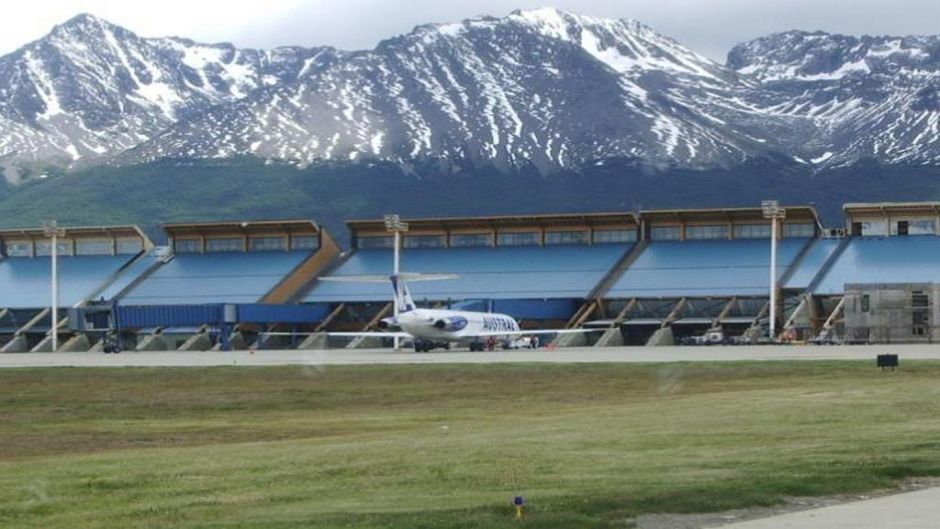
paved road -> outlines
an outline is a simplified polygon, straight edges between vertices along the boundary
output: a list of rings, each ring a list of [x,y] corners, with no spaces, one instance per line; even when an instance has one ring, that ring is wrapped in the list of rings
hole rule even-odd
[[[550,351],[545,349],[533,350],[486,352],[443,352],[418,354],[381,349],[308,351],[206,352],[127,352],[115,355],[99,353],[18,353],[0,354],[0,367],[77,366],[150,366],[283,365],[305,364],[312,365],[408,364],[481,363],[545,362],[552,363],[657,362],[696,361],[781,360],[844,360],[848,359],[872,361],[877,354],[888,352],[900,354],[901,361],[917,359],[940,359],[940,345],[879,345],[875,346],[741,346],[567,348]]]
[[[724,529],[929,529],[940,527],[940,488],[932,488],[913,492],[881,497],[873,499],[787,514],[773,517],[721,526]]]

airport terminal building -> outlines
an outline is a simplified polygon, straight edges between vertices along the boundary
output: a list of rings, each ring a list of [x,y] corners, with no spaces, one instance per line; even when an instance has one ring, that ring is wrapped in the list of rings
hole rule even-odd
[[[349,220],[350,241],[344,246],[312,219],[169,224],[163,227],[167,244],[158,246],[135,226],[67,227],[58,242],[59,307],[51,310],[51,242],[41,228],[0,230],[0,352],[51,351],[51,329],[58,328],[60,351],[96,350],[117,336],[129,348],[160,349],[361,347],[379,345],[375,339],[325,340],[324,331],[368,331],[392,311],[390,287],[384,284],[319,281],[320,277],[391,274],[394,240],[381,219]],[[546,215],[409,219],[401,250],[403,271],[457,274],[457,280],[414,283],[411,291],[420,306],[508,313],[525,328],[597,328],[598,333],[563,335],[555,343],[574,345],[648,345],[721,342],[752,343],[769,338],[771,224],[760,207]],[[842,343],[934,341],[940,339],[940,203],[845,204],[843,227],[823,227],[812,206],[789,205],[777,231],[776,322],[777,340]]]

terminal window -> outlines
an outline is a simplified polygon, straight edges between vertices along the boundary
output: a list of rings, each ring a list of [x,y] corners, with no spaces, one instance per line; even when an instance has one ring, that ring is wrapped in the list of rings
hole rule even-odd
[[[478,234],[452,234],[450,237],[450,247],[485,247],[493,245],[493,237],[491,233],[480,233]]]
[[[441,235],[416,235],[412,236],[405,236],[403,244],[403,248],[440,248],[445,247],[445,236]]]
[[[118,239],[116,245],[116,254],[137,254],[143,250],[143,244],[141,239],[135,238],[129,239]]]
[[[313,250],[319,248],[319,237],[315,235],[306,235],[302,236],[291,236],[291,250]]]
[[[197,253],[201,252],[201,245],[199,239],[180,239],[174,241],[174,250],[178,253]]]
[[[655,226],[650,229],[650,238],[655,241],[662,241],[681,240],[681,228],[678,226]]]
[[[545,245],[588,244],[588,231],[549,231],[545,233]]]
[[[686,226],[686,239],[691,240],[720,239],[727,239],[729,234],[729,230],[727,225],[707,225],[703,226]]]
[[[284,250],[285,246],[284,237],[272,236],[274,237],[253,237],[249,239],[249,247],[250,251],[277,251]]]
[[[35,249],[37,256],[50,256],[51,254],[52,246],[50,241],[40,241],[36,243]],[[63,256],[66,255],[72,255],[72,246],[71,242],[57,242],[57,255]]]
[[[5,245],[5,254],[9,257],[32,257],[32,244],[28,242],[12,242]]]
[[[206,241],[206,252],[238,252],[243,251],[243,238],[208,238]]]
[[[637,238],[637,231],[634,229],[610,230],[594,230],[592,237],[593,244],[609,244],[616,243],[635,242]]]
[[[936,231],[936,225],[934,219],[917,219],[913,220],[903,220],[891,223],[891,235],[933,235]]]
[[[746,224],[734,225],[733,230],[733,234],[735,239],[760,238],[770,238],[771,231],[771,227],[769,223],[765,224]]]
[[[815,234],[815,225],[811,223],[793,223],[789,224],[783,224],[782,229],[782,236],[785,238],[790,238],[813,237]]]
[[[539,246],[541,238],[539,232],[516,232],[512,233],[502,233],[498,234],[497,242],[499,246]]]
[[[853,223],[853,235],[870,236],[884,236],[888,234],[887,225],[885,221],[865,221],[861,222]]]
[[[111,240],[81,240],[76,242],[76,248],[75,246],[76,255],[108,255],[112,254],[113,248],[113,244]]]
[[[389,236],[381,236],[379,237],[361,237],[357,239],[357,247],[360,249],[389,249],[394,247],[393,237]]]

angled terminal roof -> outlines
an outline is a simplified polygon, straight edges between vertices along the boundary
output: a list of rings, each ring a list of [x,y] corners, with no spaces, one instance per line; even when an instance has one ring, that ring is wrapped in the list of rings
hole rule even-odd
[[[799,260],[795,263],[781,288],[796,290],[804,290],[808,288],[843,241],[843,239],[815,239]]]
[[[64,255],[58,258],[59,278],[59,307],[69,307],[96,296],[120,270],[134,260],[137,254],[131,254],[87,255]],[[41,308],[49,305],[51,296],[51,256],[27,256],[0,257],[0,308]],[[81,241],[95,240],[108,241],[113,245],[117,239],[138,239],[140,249],[150,248],[152,244],[143,232],[135,226],[111,226],[77,227],[59,226],[64,234],[59,240],[71,248]],[[29,253],[36,254],[36,243],[49,241],[42,228],[0,229],[0,241],[5,245],[24,244],[30,248]]]
[[[298,279],[309,268],[311,272],[326,263],[313,257],[323,249],[331,253],[335,247],[328,235],[312,220],[264,220],[260,221],[237,221],[166,224],[164,228],[172,245],[184,240],[198,240],[199,252],[176,252],[169,260],[155,268],[121,297],[120,303],[124,305],[157,305],[258,302],[290,278]],[[268,237],[281,237],[283,249],[247,251],[248,241],[251,236]],[[240,240],[237,251],[208,251],[204,241],[214,237]],[[289,241],[295,236],[318,236],[318,248],[291,250]]]
[[[49,305],[51,296],[51,257],[15,257],[0,260],[0,307],[9,308],[41,308]],[[132,259],[133,255],[97,255],[93,256],[68,256],[59,258],[59,307],[70,307],[93,296],[115,274]]]
[[[608,292],[606,298],[633,298],[733,296],[755,296],[766,295],[769,291],[769,267],[770,263],[768,241],[763,239],[740,239],[734,240],[655,241],[650,243]],[[801,249],[809,243],[811,238],[781,239],[778,248],[778,277],[782,277]]]
[[[814,294],[830,295],[844,293],[844,284],[855,283],[917,283],[940,282],[940,237],[932,235],[915,236],[873,237],[853,237],[814,290]]]
[[[402,253],[401,270],[409,272],[438,273],[455,273],[461,275],[459,279],[410,283],[409,287],[416,300],[513,299],[585,298],[628,249],[631,244],[606,244],[593,246],[497,247],[421,249],[404,249]],[[391,298],[391,284],[338,282],[317,282],[305,302],[357,301],[385,301]],[[330,276],[390,274],[393,266],[393,251],[384,250],[357,250]]]
[[[259,301],[294,269],[310,256],[310,251],[273,251],[261,252],[181,253],[158,268],[121,299],[122,305],[154,305],[224,303],[253,303]]]
[[[569,214],[403,219],[408,225],[406,236],[427,235],[488,234],[491,238],[489,246],[437,248],[406,248],[402,250],[402,271],[459,274],[460,279],[411,283],[410,288],[415,298],[439,301],[474,299],[502,300],[584,298],[633,244],[629,242],[614,243],[531,246],[495,245],[492,235],[501,233],[571,231],[598,229],[623,229],[636,231],[639,221],[633,213],[593,213],[589,214]],[[391,298],[390,286],[383,284],[318,282],[306,298],[307,302],[359,301],[385,301]],[[331,275],[391,274],[393,254],[391,248],[356,249]],[[362,237],[388,237],[384,219],[348,221],[355,249]]]

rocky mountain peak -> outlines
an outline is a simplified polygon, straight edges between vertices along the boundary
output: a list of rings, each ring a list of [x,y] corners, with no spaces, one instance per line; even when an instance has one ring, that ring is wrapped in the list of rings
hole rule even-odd
[[[48,35],[0,59],[0,168],[11,181],[29,167],[133,163],[163,158],[222,158],[247,155],[301,165],[337,161],[436,164],[443,171],[459,171],[464,165],[533,168],[546,172],[577,168],[615,158],[642,165],[695,168],[729,167],[757,158],[789,159],[816,166],[843,164],[871,156],[888,163],[939,163],[940,36],[858,37],[801,31],[778,33],[740,44],[730,51],[726,65],[718,64],[635,20],[588,16],[552,8],[517,10],[504,17],[481,16],[449,24],[427,24],[383,41],[375,49],[349,52],[326,48],[241,49],[229,44],[201,44],[185,38],[147,38],[90,15],[80,15],[55,27]]]

